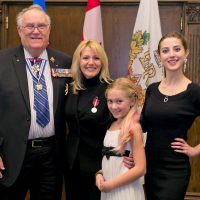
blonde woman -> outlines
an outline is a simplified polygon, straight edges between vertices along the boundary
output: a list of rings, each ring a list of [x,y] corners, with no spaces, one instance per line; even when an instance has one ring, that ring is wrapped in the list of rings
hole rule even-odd
[[[88,41],[82,41],[78,46],[73,56],[72,67],[72,75],[74,82],[69,86],[69,91],[66,97],[65,112],[65,117],[68,124],[69,132],[67,140],[66,151],[66,189],[67,199],[74,200],[79,200],[83,198],[90,200],[100,200],[100,193],[95,185],[95,174],[101,167],[102,154],[101,153],[103,140],[107,128],[110,123],[109,111],[106,104],[105,93],[106,88],[112,81],[109,74],[107,55],[101,45],[95,41],[90,40]],[[132,166],[128,158],[124,160],[128,165]]]

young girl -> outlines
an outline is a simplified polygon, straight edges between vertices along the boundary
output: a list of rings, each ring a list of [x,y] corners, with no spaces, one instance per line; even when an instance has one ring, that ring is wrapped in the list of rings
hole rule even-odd
[[[113,116],[114,120],[106,134],[104,140],[103,156],[102,165],[102,170],[96,173],[96,184],[100,191],[101,189],[101,200],[123,200],[121,199],[130,200],[145,200],[144,194],[143,187],[139,179],[145,174],[146,170],[146,160],[144,151],[144,147],[142,139],[142,131],[141,127],[139,123],[139,115],[137,112],[137,96],[136,87],[130,79],[126,78],[118,78],[107,87],[106,93],[107,103],[109,110]],[[134,163],[134,167],[128,170],[123,164],[123,155],[133,154]]]

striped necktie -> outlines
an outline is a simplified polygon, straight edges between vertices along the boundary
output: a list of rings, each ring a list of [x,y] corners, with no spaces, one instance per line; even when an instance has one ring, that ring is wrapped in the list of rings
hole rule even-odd
[[[47,91],[44,74],[43,73],[44,69],[40,74],[40,68],[42,60],[43,59],[30,59],[33,69],[37,68],[37,70],[32,73],[36,76],[33,76],[34,97],[34,109],[36,112],[36,122],[43,128],[48,124],[50,120],[49,107]]]

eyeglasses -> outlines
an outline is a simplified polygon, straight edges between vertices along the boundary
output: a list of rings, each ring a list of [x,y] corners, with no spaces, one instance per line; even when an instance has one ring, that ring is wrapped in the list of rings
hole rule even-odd
[[[47,30],[47,29],[49,25],[50,24],[40,24],[36,25],[32,24],[28,24],[25,26],[22,27],[26,30],[24,31],[33,32],[35,29],[36,27],[39,32],[43,32],[43,31]]]

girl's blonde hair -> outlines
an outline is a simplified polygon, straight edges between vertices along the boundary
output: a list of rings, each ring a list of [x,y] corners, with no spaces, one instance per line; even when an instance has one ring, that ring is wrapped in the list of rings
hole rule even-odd
[[[107,98],[108,92],[113,89],[115,89],[123,91],[126,95],[133,103],[133,105],[130,109],[128,113],[125,117],[122,123],[121,130],[120,132],[118,145],[114,150],[118,151],[119,153],[123,154],[126,144],[131,140],[133,135],[132,128],[135,124],[139,122],[139,112],[137,111],[138,105],[138,100],[137,87],[133,82],[133,81],[128,78],[122,77],[124,78],[119,78],[113,81],[108,87],[105,93],[106,98]]]
[[[83,84],[83,75],[80,69],[80,60],[82,51],[87,47],[91,48],[98,57],[99,57],[102,64],[99,78],[101,82],[105,82],[109,83],[113,80],[110,77],[108,65],[108,59],[106,54],[103,48],[97,41],[93,40],[87,40],[80,42],[80,43],[76,49],[73,56],[71,71],[73,80],[74,80],[73,85],[73,93],[75,94],[80,90],[84,90],[85,88]]]

